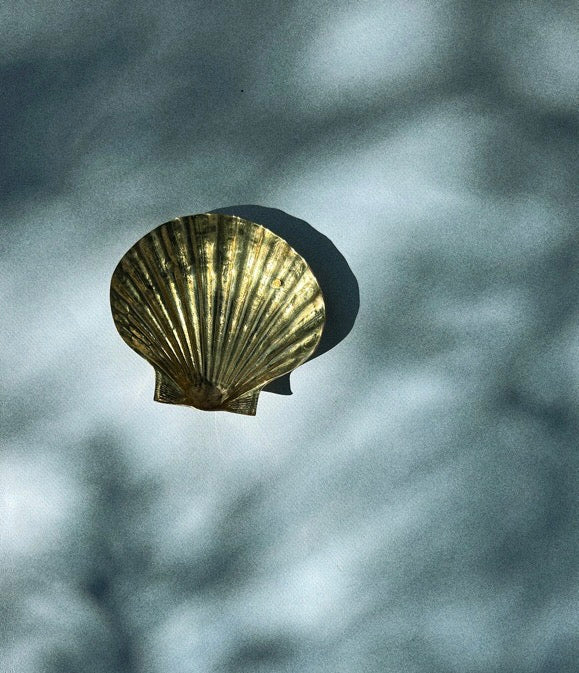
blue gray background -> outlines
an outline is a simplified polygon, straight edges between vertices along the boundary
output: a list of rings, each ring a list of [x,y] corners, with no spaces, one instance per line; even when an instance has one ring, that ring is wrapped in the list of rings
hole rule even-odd
[[[0,6],[1,411],[0,504],[0,670],[12,673],[574,673],[579,659],[578,624],[579,237],[578,221],[579,15],[574,2],[477,2],[413,0],[200,2],[4,0]],[[122,254],[142,235],[173,216],[250,203],[282,209],[326,234],[346,257],[360,284],[361,304],[355,330],[339,345],[292,375],[293,397],[263,393],[256,418],[210,413],[152,403],[153,371],[116,334],[108,306],[109,277]]]

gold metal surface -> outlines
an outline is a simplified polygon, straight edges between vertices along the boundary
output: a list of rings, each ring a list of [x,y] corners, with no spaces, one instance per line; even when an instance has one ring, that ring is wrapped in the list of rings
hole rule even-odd
[[[319,285],[305,260],[282,239],[264,227],[238,217],[220,214],[201,214],[177,218],[160,226],[140,239],[123,257],[113,273],[110,294],[112,313],[117,330],[128,345],[153,365],[156,373],[155,401],[187,405],[206,410],[223,410],[255,416],[259,393],[267,383],[295,369],[312,355],[320,340],[325,320],[325,307]]]

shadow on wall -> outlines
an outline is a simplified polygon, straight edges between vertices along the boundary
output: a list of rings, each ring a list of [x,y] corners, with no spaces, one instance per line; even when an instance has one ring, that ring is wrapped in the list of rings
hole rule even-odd
[[[254,205],[239,205],[216,209],[211,212],[238,216],[264,226],[289,243],[308,263],[317,279],[323,293],[326,309],[326,324],[318,347],[310,360],[330,350],[346,337],[353,328],[359,308],[359,289],[357,280],[344,257],[330,240],[307,223],[280,210]],[[263,390],[284,395],[292,395],[289,373],[265,385]]]

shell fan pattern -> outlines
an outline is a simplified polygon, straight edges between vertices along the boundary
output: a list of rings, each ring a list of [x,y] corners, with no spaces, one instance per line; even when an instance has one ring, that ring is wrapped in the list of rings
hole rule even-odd
[[[223,410],[255,416],[259,393],[268,382],[293,370],[312,355],[320,340],[325,320],[325,307],[320,287],[305,260],[282,239],[264,227],[238,217],[220,214],[202,214],[177,218],[160,226],[140,239],[122,258],[112,276],[110,298],[115,325],[125,342],[154,367],[156,374],[155,401],[187,405],[206,410]]]

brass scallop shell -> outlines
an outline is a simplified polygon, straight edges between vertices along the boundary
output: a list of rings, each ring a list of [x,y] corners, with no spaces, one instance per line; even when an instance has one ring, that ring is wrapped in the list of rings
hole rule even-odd
[[[156,373],[155,401],[187,405],[206,410],[223,410],[255,416],[259,393],[268,382],[295,369],[312,355],[321,337],[325,319],[325,306],[319,285],[305,260],[281,238],[262,226],[235,216],[219,214],[200,214],[176,218],[158,227],[139,240],[123,257],[113,273],[110,294],[112,313],[117,330],[128,345],[153,365]]]

